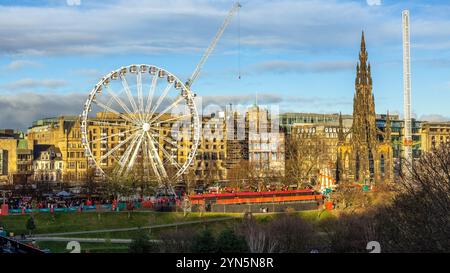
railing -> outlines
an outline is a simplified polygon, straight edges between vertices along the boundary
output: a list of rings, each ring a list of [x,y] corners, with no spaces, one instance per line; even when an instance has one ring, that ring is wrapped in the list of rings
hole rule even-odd
[[[39,249],[20,242],[13,239],[2,236],[0,236],[0,252],[7,253],[27,253],[40,254],[47,253]]]

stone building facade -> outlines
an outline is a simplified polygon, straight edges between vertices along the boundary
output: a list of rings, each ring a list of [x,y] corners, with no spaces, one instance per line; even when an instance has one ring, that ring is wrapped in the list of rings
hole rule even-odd
[[[35,145],[34,150],[34,157],[33,166],[34,172],[33,176],[35,182],[57,182],[62,181],[63,166],[62,153],[58,148],[53,145]]]
[[[432,149],[444,144],[449,145],[450,143],[450,122],[423,122],[421,131],[422,145],[422,151],[427,152],[431,151]]]
[[[7,183],[26,183],[31,181],[32,171],[32,148],[29,149],[27,142],[24,138],[23,133],[8,129],[2,129],[0,132],[0,182]]]

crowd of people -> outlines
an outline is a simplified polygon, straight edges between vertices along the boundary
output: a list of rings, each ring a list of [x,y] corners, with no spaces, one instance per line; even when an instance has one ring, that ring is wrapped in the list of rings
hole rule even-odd
[[[19,198],[12,198],[8,199],[7,203],[10,209],[26,209],[65,208],[81,207],[86,206],[90,206],[98,204],[104,205],[113,203],[113,201],[109,199],[101,199],[95,200],[83,198],[75,197],[68,198],[54,197],[41,198],[25,197]]]
[[[11,196],[6,200],[9,210],[25,212],[31,210],[37,210],[48,209],[52,211],[56,209],[72,209],[76,208],[77,210],[90,209],[106,209],[104,208],[115,210],[119,208],[122,209],[132,210],[138,208],[157,208],[167,206],[176,206],[180,205],[180,200],[175,196],[155,196],[141,197],[121,198],[118,200],[114,196],[106,197],[80,196],[75,194],[71,194],[68,196],[59,196],[55,194],[50,195],[46,194],[38,197],[34,196]]]

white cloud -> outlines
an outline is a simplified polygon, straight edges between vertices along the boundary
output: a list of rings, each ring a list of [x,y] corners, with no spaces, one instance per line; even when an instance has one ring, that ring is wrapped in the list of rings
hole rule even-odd
[[[40,64],[36,62],[32,61],[24,60],[15,60],[2,68],[4,69],[11,70],[16,71],[14,70],[19,70],[23,68],[34,68],[40,66]]]
[[[450,121],[450,117],[445,116],[437,114],[426,114],[428,115],[423,115],[418,118],[422,121],[435,122],[448,122]]]
[[[136,52],[143,53],[183,53],[204,50],[221,24],[231,6],[228,0],[209,1],[203,0],[154,0],[150,1],[130,0],[119,0],[103,2],[83,2],[82,9],[65,6],[35,7],[23,7],[0,6],[0,14],[8,14],[8,17],[0,17],[0,51],[17,54],[110,54]],[[245,3],[240,12],[242,45],[265,49],[319,49],[351,45],[358,41],[360,31],[365,26],[382,34],[371,36],[376,40],[384,41],[396,37],[392,32],[393,20],[379,10],[368,10],[361,3],[324,0],[304,1],[287,0],[271,1],[250,0]],[[220,47],[237,47],[237,21],[234,17],[220,42]]]
[[[31,89],[42,88],[56,88],[63,87],[67,85],[67,82],[63,80],[51,79],[37,79],[25,78],[3,85],[8,89],[14,90],[19,89],[19,90],[24,89],[28,89],[33,88]]]
[[[0,116],[2,117],[0,120],[0,128],[8,128],[24,130],[30,126],[32,121],[42,118],[64,115],[78,115],[81,111],[82,106],[86,96],[82,94],[73,93],[69,94],[45,93],[39,94],[31,92],[0,95]]]
[[[81,5],[81,0],[66,0],[67,5],[72,6],[77,6]]]
[[[371,6],[378,6],[382,4],[382,1],[380,0],[367,0],[367,4]]]
[[[0,128],[8,128],[24,130],[30,126],[32,121],[43,118],[54,117],[64,115],[78,115],[82,112],[83,105],[88,96],[83,93],[65,93],[47,92],[39,93],[26,91],[22,92],[9,93],[0,95]],[[296,111],[307,106],[315,107],[318,112],[323,112],[318,109],[330,109],[331,106],[346,106],[352,104],[352,99],[338,97],[334,98],[306,97],[282,97],[280,94],[271,92],[258,92],[258,104],[263,105],[279,105],[281,112],[292,111]],[[235,95],[213,96],[205,96],[201,97],[202,105],[199,109],[207,109],[211,105],[218,105],[223,109],[230,104],[237,105],[250,106],[255,102],[256,92],[248,92],[247,94]],[[18,111],[18,109],[26,109],[26,111]],[[217,93],[225,94],[229,92],[219,92]]]
[[[251,70],[253,71],[275,73],[312,73],[335,72],[344,71],[349,70],[354,68],[355,62],[351,61],[322,61],[314,62],[292,61],[278,60],[269,61],[260,63],[253,66]]]
[[[0,18],[0,53],[21,54],[110,54],[131,53],[163,54],[198,52],[203,52],[222,23],[232,3],[228,0],[207,1],[203,0],[154,0],[150,1],[130,0],[115,0],[113,1],[83,1],[80,9],[65,5],[40,7],[32,6],[0,6],[0,14],[9,14]],[[357,1],[315,0],[308,1],[288,0],[270,1],[246,0],[240,12],[241,28],[241,39],[243,46],[264,50],[331,51],[358,44],[360,30],[365,29],[368,42],[385,45],[401,45],[401,19],[397,5],[388,5],[383,9],[371,9],[366,6],[383,4],[380,0]],[[429,46],[450,47],[450,19],[445,5],[435,5],[424,9],[412,19],[412,34],[416,46],[424,47]],[[237,18],[233,18],[220,43],[217,50],[237,48]]]

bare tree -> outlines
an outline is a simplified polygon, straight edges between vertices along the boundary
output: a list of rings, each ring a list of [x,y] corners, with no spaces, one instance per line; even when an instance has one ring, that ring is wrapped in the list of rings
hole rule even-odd
[[[182,228],[184,229],[179,229],[175,231],[171,230],[172,231],[165,231],[160,234],[160,238],[162,242],[161,244],[161,252],[170,253],[185,253],[190,252],[192,245],[193,238],[196,234],[196,230],[191,228]]]
[[[262,171],[257,167],[256,163],[251,162],[247,160],[242,160],[231,169],[230,169],[228,173],[228,177],[232,182],[234,186],[250,190],[260,190],[262,187],[263,178],[262,180]]]
[[[377,221],[379,222],[379,232],[388,251],[399,252],[405,251],[412,252],[450,252],[450,146],[444,144],[427,153],[423,153],[421,157],[408,166],[408,171],[401,181],[397,188],[398,194],[394,199],[392,204],[381,209],[378,215]]]
[[[346,253],[367,252],[366,247],[368,242],[373,241],[380,241],[376,231],[375,211],[367,211],[356,213],[349,213],[347,212],[340,214],[338,218],[328,218],[320,225],[323,232],[325,232],[328,243],[328,247],[327,251],[335,253]]]
[[[86,189],[89,194],[92,194],[97,186],[95,172],[95,168],[91,167],[88,167],[85,178],[85,185]]]
[[[372,209],[366,209],[357,213],[343,213],[336,219],[329,220],[328,225],[324,224],[323,226],[330,240],[330,251],[335,252],[366,252],[365,247],[369,241],[378,241],[381,245],[382,252],[450,252],[450,146],[442,146],[430,152],[424,154],[412,164],[408,166],[408,171],[395,187],[396,192],[394,198],[390,197],[385,204],[376,206]]]
[[[307,186],[313,186],[312,182],[319,172],[322,163],[330,161],[330,156],[327,150],[325,140],[318,135],[314,134],[308,136],[292,134],[286,139],[286,168],[285,172],[286,176],[286,180],[290,183],[296,183],[298,188],[303,188]]]
[[[256,253],[268,252],[269,253],[301,253],[305,252],[309,253],[312,249],[316,249],[319,245],[318,238],[311,224],[295,214],[288,214],[276,217],[267,224],[259,223],[252,218],[244,221],[240,228],[241,232],[245,237],[251,252]]]
[[[268,228],[261,224],[257,222],[253,217],[249,219],[244,219],[238,231],[243,235],[247,242],[247,244],[251,253],[273,253],[277,245],[277,240],[274,240],[270,235]]]
[[[370,203],[371,197],[371,193],[363,192],[361,188],[354,183],[349,181],[341,181],[336,191],[331,194],[331,198],[336,204],[337,208],[341,210],[354,212],[360,209],[363,209],[368,207]]]
[[[186,186],[186,193],[191,194],[192,194],[197,185],[197,176],[195,175],[195,171],[193,168],[189,168],[187,172],[183,177],[183,181],[185,182]]]

